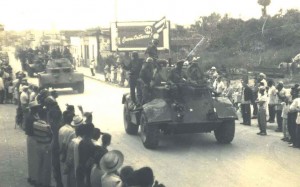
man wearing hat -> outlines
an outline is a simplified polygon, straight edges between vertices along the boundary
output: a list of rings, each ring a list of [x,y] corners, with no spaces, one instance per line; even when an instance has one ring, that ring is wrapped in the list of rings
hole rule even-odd
[[[101,182],[103,187],[122,187],[122,181],[120,177],[117,173],[117,171],[122,165],[124,160],[124,156],[123,155],[120,151],[116,150],[111,150],[113,151],[110,151],[103,156],[100,161],[100,167],[105,173],[102,177]]]
[[[73,117],[73,120],[71,124],[72,126],[76,126],[75,131],[75,133],[76,137],[72,139],[68,146],[66,157],[65,165],[65,168],[63,168],[63,173],[68,176],[68,186],[73,187],[73,186],[77,186],[76,175],[76,171],[78,167],[79,161],[79,155],[78,148],[79,144],[82,140],[82,139],[86,132],[86,125],[84,125],[84,120],[81,116],[77,115]]]
[[[38,156],[37,155],[37,143],[34,138],[33,126],[34,122],[38,121],[40,119],[38,113],[40,109],[40,105],[36,102],[33,102],[29,103],[29,105],[30,110],[29,114],[26,118],[25,123],[25,132],[27,136],[27,149],[28,169],[28,177],[27,181],[32,185],[36,185],[38,181],[38,166],[36,162]]]
[[[60,160],[61,170],[62,180],[64,187],[71,187],[70,180],[71,175],[67,175],[70,173],[64,174],[62,169],[67,167],[65,165],[67,157],[67,153],[68,147],[72,140],[72,139],[76,138],[75,130],[81,125],[83,124],[83,119],[79,116],[72,116],[74,115],[71,112],[67,113],[66,113],[64,117],[64,123],[66,124],[59,129],[58,142],[59,140]],[[73,105],[69,105],[67,106],[71,106]]]
[[[92,76],[95,76],[95,71],[94,73],[96,64],[95,61],[95,59],[92,59],[90,62],[89,66],[91,71]]]

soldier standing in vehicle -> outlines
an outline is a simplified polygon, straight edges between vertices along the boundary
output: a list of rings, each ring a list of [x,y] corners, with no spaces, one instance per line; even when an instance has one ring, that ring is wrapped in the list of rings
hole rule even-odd
[[[142,105],[150,100],[151,93],[150,95],[150,83],[153,77],[153,73],[154,69],[153,60],[151,57],[148,57],[143,65],[139,75],[140,80],[142,89]]]
[[[152,45],[148,46],[145,52],[146,57],[150,57],[153,59],[155,66],[156,64],[156,62],[158,58],[158,51],[157,47],[159,43],[159,40],[157,39],[153,39],[152,41]]]
[[[136,105],[139,105],[141,101],[141,89],[139,84],[138,86],[138,80],[142,66],[143,66],[142,60],[139,57],[137,52],[135,50],[132,54],[132,59],[129,64],[128,68],[129,74],[129,78],[130,94],[132,102]],[[137,95],[138,102],[136,99],[136,93]]]

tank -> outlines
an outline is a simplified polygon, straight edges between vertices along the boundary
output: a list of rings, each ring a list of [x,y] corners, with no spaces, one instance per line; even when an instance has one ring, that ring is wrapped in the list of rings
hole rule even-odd
[[[32,60],[28,59],[26,60],[25,65],[25,70],[26,70],[29,77],[33,77],[34,75],[35,74],[45,71],[46,63],[47,63],[47,59],[42,55],[35,55],[33,59]]]
[[[38,81],[39,87],[44,88],[71,88],[79,93],[83,93],[84,91],[84,78],[83,74],[75,71],[71,63],[68,59],[64,58],[60,58],[62,59],[53,59],[49,60],[46,66],[45,72],[38,74]]]
[[[231,143],[234,138],[235,132],[235,120],[238,119],[234,108],[230,100],[226,97],[219,96],[219,97],[214,96],[212,89],[205,84],[198,85],[187,82],[178,86],[178,90],[180,94],[180,100],[174,100],[172,94],[169,84],[164,84],[161,86],[152,87],[152,93],[151,100],[143,105],[139,108],[134,108],[129,93],[124,94],[122,100],[124,107],[123,113],[125,130],[127,134],[134,135],[138,134],[139,126],[140,128],[140,134],[143,145],[149,149],[155,149],[159,144],[159,140],[160,134],[173,134],[196,133],[207,133],[213,131],[217,142],[224,144]],[[168,75],[169,70],[168,70],[163,73]],[[165,77],[169,77],[166,75],[162,76]]]

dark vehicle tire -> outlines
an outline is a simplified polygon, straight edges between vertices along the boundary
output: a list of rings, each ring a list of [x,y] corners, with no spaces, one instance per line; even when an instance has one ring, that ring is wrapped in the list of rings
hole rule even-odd
[[[84,93],[84,84],[85,83],[81,82],[77,84],[76,89],[78,92],[79,93]]]
[[[139,126],[132,123],[131,120],[129,108],[128,103],[127,101],[124,105],[123,114],[124,126],[126,133],[131,135],[135,135],[139,132],[138,131]]]
[[[145,148],[149,149],[153,149],[157,148],[157,147],[159,143],[159,130],[156,125],[148,125],[148,121],[146,116],[144,112],[143,112],[140,119],[141,133],[140,133],[143,144]]]
[[[219,143],[225,144],[229,144],[233,140],[235,132],[235,121],[233,120],[229,120],[231,121],[224,121],[214,132],[216,138]]]

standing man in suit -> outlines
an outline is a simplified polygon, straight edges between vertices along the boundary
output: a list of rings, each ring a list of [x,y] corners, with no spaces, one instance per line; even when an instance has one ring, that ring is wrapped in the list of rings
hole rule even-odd
[[[241,111],[243,120],[244,121],[240,124],[249,125],[250,127],[251,123],[251,111],[250,104],[252,103],[253,99],[253,93],[251,89],[248,85],[248,82],[244,81],[242,81],[242,86],[243,84],[242,91],[241,107]]]

